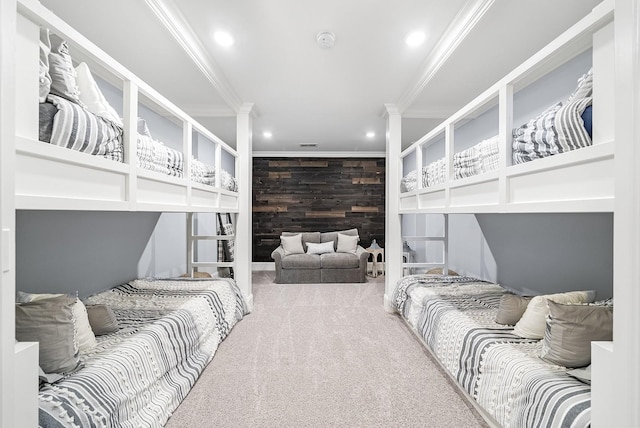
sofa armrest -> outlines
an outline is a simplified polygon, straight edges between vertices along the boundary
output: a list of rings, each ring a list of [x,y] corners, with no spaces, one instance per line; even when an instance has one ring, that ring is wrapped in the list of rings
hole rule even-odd
[[[285,255],[283,247],[280,245],[271,253],[271,257],[277,264],[281,263],[282,259]]]

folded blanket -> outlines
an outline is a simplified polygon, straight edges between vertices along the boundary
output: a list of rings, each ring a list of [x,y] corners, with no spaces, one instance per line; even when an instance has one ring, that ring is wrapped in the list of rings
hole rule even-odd
[[[123,161],[123,144],[122,140],[123,130],[119,125],[91,113],[81,106],[58,96],[49,94],[46,100],[56,107],[58,111],[53,117],[53,123],[51,129],[50,144],[55,145],[121,162]]]

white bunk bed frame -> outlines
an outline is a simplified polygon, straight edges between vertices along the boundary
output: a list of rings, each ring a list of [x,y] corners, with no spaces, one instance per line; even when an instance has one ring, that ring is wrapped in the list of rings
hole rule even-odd
[[[401,151],[401,112],[393,105],[387,105],[387,217],[386,221],[387,263],[385,306],[388,311],[393,311],[391,296],[396,283],[403,274],[401,215],[425,213],[546,213],[610,212],[614,214],[614,342],[592,342],[592,424],[593,428],[640,426],[640,370],[637,363],[640,359],[640,340],[637,333],[640,329],[640,238],[640,173],[637,166],[640,161],[640,127],[638,119],[640,102],[640,0],[605,0],[588,15],[440,125],[405,150]],[[593,146],[518,165],[511,165],[511,131],[513,127],[513,96],[516,92],[591,47],[594,79],[593,108]],[[497,170],[462,179],[453,179],[454,130],[456,125],[498,105],[500,162]],[[443,136],[445,141],[446,183],[426,188],[422,187],[422,150]],[[418,171],[417,190],[400,193],[401,177],[411,170]],[[407,156],[415,156],[415,166],[403,172],[402,167]]]
[[[244,103],[237,112],[237,152],[129,71],[35,0],[9,0],[0,2],[0,104],[0,258],[1,262],[0,291],[0,427],[37,426],[38,406],[37,399],[38,343],[15,343],[15,210],[151,211],[156,212],[186,212],[189,221],[196,212],[231,213],[234,218],[235,236],[197,236],[189,226],[187,240],[190,246],[199,239],[235,239],[235,262],[199,262],[193,259],[193,252],[188,250],[187,265],[191,272],[199,267],[234,267],[236,280],[251,309],[252,305],[251,276],[251,188],[251,124],[253,103]],[[38,141],[38,58],[40,26],[46,27],[70,42],[74,60],[86,62],[94,73],[123,90],[125,164],[43,143]],[[138,168],[136,164],[136,126],[138,103],[140,98],[168,115],[183,128],[182,152],[184,157],[183,178],[172,177]],[[215,145],[216,180],[214,187],[191,181],[192,132],[197,132]],[[235,159],[235,177],[238,181],[238,192],[222,189],[220,181],[221,162],[223,151]]]

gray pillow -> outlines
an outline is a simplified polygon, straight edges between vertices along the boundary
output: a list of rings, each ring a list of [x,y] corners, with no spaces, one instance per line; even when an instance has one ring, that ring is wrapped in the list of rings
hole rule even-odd
[[[289,232],[283,231],[281,235],[284,236],[293,236],[298,234],[302,234],[302,242],[305,253],[308,247],[307,244],[310,243],[321,243],[320,236],[320,232]]]
[[[15,310],[16,328],[16,340],[21,341],[39,341],[39,357],[40,367],[47,373],[69,373],[78,367],[78,352],[74,342],[75,331],[73,309],[76,299],[63,294],[62,296],[16,304]]]
[[[613,317],[612,308],[603,306],[562,304],[549,300],[548,304],[549,310],[544,337],[542,343],[541,358],[550,363],[572,368],[577,367],[583,367],[589,365],[591,361],[591,341],[612,341]]]
[[[119,330],[119,325],[117,320],[113,311],[109,306],[101,304],[96,305],[86,305],[90,325],[95,335],[111,334]]]
[[[69,51],[67,42],[57,35],[52,33],[49,36],[51,44],[51,50],[49,54],[49,72],[51,79],[51,84],[50,93],[57,95],[77,104],[82,105],[78,95],[78,90],[75,71]]]
[[[506,293],[501,298],[497,314],[496,313],[495,323],[506,325],[515,325],[520,319],[524,313],[532,297],[519,296],[511,293]]]

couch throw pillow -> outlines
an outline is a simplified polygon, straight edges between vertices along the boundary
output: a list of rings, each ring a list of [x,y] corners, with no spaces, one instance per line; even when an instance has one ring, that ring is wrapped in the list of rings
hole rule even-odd
[[[548,300],[549,309],[544,336],[542,343],[541,358],[550,363],[572,368],[588,366],[591,362],[591,341],[612,341],[613,317],[613,312],[610,307],[589,305],[564,305]]]
[[[520,320],[526,309],[532,297],[519,296],[511,293],[506,293],[501,298],[497,314],[496,313],[495,323],[506,325],[515,325]]]
[[[514,334],[524,338],[535,339],[542,339],[545,331],[546,320],[549,310],[547,302],[550,300],[559,303],[589,303],[595,301],[595,291],[592,290],[588,291],[576,291],[547,295],[537,296],[532,299],[528,305],[522,317],[516,324],[514,328]]]
[[[352,236],[341,234],[343,233],[338,233],[337,246],[336,252],[349,253],[355,254],[356,252],[359,239],[359,236]]]
[[[303,248],[302,241],[302,234],[297,234],[292,236],[280,236],[282,246],[284,250],[285,256],[293,254],[304,254],[305,252]]]
[[[36,300],[30,302],[16,304],[15,309],[16,331],[16,340],[21,341],[39,341],[39,364],[45,373],[65,373],[73,371],[78,365],[78,356],[74,341],[75,329],[74,325],[73,308],[76,299],[66,295],[58,297]]]
[[[95,335],[111,334],[119,330],[119,324],[112,309],[108,306],[103,304],[99,304],[95,305],[87,305],[86,307],[88,315],[88,320]]]
[[[312,242],[307,243],[307,250],[306,254],[317,254],[319,255],[327,253],[331,253],[335,252],[334,249],[333,241],[322,243],[310,243]]]

